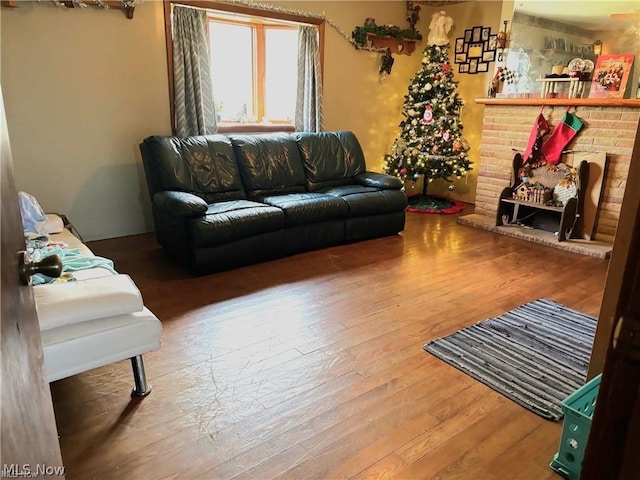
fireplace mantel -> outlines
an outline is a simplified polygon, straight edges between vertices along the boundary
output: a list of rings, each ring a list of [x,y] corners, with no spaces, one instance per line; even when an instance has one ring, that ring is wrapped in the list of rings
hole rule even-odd
[[[640,108],[640,99],[586,98],[548,98],[544,99],[540,98],[477,98],[474,103],[490,105],[535,106],[582,106],[607,107],[619,107]]]

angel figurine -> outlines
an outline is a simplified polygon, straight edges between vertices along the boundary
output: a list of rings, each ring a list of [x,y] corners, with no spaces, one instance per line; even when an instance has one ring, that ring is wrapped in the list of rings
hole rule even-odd
[[[448,34],[453,24],[452,18],[447,16],[445,11],[439,11],[432,15],[427,40],[430,45],[445,45],[449,43]]]

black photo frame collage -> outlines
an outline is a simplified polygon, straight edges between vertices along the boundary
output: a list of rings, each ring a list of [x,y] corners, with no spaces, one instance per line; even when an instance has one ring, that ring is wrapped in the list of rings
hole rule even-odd
[[[475,26],[473,28],[465,30],[464,37],[456,38],[454,46],[454,63],[459,64],[459,73],[467,73],[472,74],[489,72],[489,63],[495,61],[497,46],[497,35],[491,33],[491,27]]]

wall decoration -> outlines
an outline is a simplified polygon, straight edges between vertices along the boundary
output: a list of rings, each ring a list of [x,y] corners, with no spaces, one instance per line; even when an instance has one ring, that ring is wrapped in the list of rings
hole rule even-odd
[[[492,62],[495,60],[495,56],[496,52],[494,51],[483,51],[482,58],[482,62],[487,63]]]
[[[381,63],[380,67],[379,72],[383,77],[383,79],[387,75],[391,74],[392,67],[394,63],[394,59],[391,53],[391,49],[387,48],[386,52],[384,54],[381,58]]]
[[[454,46],[454,62],[459,64],[459,73],[467,73],[471,74],[487,72],[489,71],[488,63],[495,61],[496,55],[496,51],[499,47],[498,34],[491,34],[491,27],[475,26],[473,28],[465,30],[464,36],[456,38]]]
[[[134,15],[135,7],[145,0],[49,0],[57,6],[71,8],[86,8],[91,5],[104,9],[118,9],[123,10],[128,19],[132,19]],[[0,2],[2,7],[18,7],[20,3],[27,3],[14,0],[3,0]]]
[[[634,54],[613,54],[611,55],[600,55],[597,60],[592,78],[589,98],[624,98],[626,88],[634,58]]]
[[[507,45],[507,29],[508,21],[504,19],[503,24],[504,25],[503,30],[499,31],[495,39],[495,47],[491,48],[497,51],[497,62],[501,63],[506,61],[506,56],[505,52]],[[494,44],[493,43],[491,36],[490,37],[490,45]]]
[[[415,42],[422,40],[422,36],[419,31],[412,29],[414,28],[402,29],[396,25],[377,25],[374,19],[370,17],[365,20],[364,26],[356,26],[352,32],[351,39],[357,49],[372,49],[379,51],[386,52],[387,48],[391,48],[394,53],[401,53],[409,55],[415,48]]]

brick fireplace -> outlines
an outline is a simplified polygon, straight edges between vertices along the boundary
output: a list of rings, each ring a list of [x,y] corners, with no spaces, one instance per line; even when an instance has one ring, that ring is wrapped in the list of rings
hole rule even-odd
[[[617,227],[635,139],[640,119],[640,101],[632,100],[597,102],[593,99],[579,99],[572,102],[571,112],[576,114],[584,123],[584,128],[569,146],[573,151],[588,152],[607,152],[608,164],[602,187],[602,196],[596,220],[594,240],[587,247],[612,246]],[[535,118],[540,110],[540,104],[531,99],[510,100],[479,99],[477,103],[484,103],[483,133],[480,149],[480,164],[478,173],[475,211],[473,215],[459,217],[461,223],[497,231],[494,227],[500,192],[511,183],[512,162],[515,151],[523,152]],[[543,112],[552,126],[558,123],[566,110],[567,104],[562,104],[560,100],[546,100]],[[555,241],[541,241],[549,244],[570,250],[579,251],[581,241],[571,241],[564,245],[553,245]],[[595,256],[607,257],[596,252]]]

